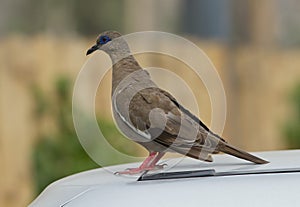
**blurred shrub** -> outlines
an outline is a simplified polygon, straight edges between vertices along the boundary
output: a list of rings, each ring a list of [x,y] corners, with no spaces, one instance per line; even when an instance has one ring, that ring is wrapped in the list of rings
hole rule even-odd
[[[4,33],[17,32],[28,34],[52,33],[56,36],[60,36],[62,34],[73,34],[74,32],[81,35],[94,35],[110,28],[118,28],[118,30],[122,30],[124,25],[122,16],[124,8],[124,1],[112,0],[108,1],[102,0],[76,0],[62,1],[44,0],[40,1],[36,0],[22,0],[24,1],[19,1],[9,4],[1,4],[0,11],[0,18],[4,20],[0,24],[0,34]]]
[[[65,176],[86,170],[99,167],[86,153],[80,144],[73,125],[72,115],[71,94],[71,83],[69,79],[64,77],[61,77],[56,81],[54,94],[43,92],[39,87],[33,86],[32,90],[36,106],[35,109],[35,118],[38,130],[38,136],[33,155],[33,164],[35,175],[36,192],[39,193],[49,184],[54,181]],[[126,153],[137,154],[136,145],[128,143],[126,142],[131,142],[120,134],[113,122],[103,119],[99,120],[102,132],[109,142],[119,150]],[[122,160],[115,160],[112,156],[111,164],[122,163]]]
[[[286,140],[289,148],[296,149],[300,149],[300,83],[299,83],[292,92],[291,95],[291,100],[292,104],[294,107],[294,116],[289,119],[291,120],[288,120],[284,129],[284,134],[287,139]]]

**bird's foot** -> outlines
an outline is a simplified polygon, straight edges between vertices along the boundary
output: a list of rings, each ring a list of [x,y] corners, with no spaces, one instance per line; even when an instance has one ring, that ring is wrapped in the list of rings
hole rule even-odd
[[[118,175],[131,175],[138,174],[142,173],[146,171],[153,171],[163,169],[166,165],[167,167],[167,164],[163,164],[161,165],[157,165],[145,167],[131,168],[129,168],[123,171],[116,172],[115,174]]]

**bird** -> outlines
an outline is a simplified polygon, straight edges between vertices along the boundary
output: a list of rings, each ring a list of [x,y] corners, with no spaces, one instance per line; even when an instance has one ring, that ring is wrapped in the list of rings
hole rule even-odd
[[[126,174],[131,175],[164,168],[164,165],[157,164],[164,155],[168,152],[173,152],[185,155],[192,158],[208,162],[213,162],[212,154],[221,152],[258,164],[266,164],[268,161],[253,155],[230,144],[220,136],[209,129],[201,120],[182,105],[168,92],[160,88],[153,82],[149,73],[144,69],[140,65],[130,51],[129,45],[120,33],[116,31],[105,31],[97,37],[96,44],[86,51],[87,56],[98,50],[103,51],[108,54],[112,62],[112,89],[111,94],[113,115],[118,127],[125,136],[138,143],[148,150],[149,156],[144,160],[140,166],[117,172],[117,174]]]

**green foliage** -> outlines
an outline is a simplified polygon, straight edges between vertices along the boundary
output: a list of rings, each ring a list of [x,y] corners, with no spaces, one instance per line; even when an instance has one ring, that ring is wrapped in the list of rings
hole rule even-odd
[[[123,15],[123,8],[124,1],[112,0],[108,1],[100,0],[102,1],[96,0],[90,0],[84,1],[84,5],[81,0],[74,0],[72,10],[73,10],[71,15],[74,20],[74,24],[76,28],[76,31],[80,34],[87,35],[91,35],[93,36],[103,30],[106,30],[114,28],[115,30],[122,31],[123,22],[122,24],[123,19],[119,17]]]
[[[90,169],[99,167],[86,153],[80,144],[73,125],[71,99],[71,84],[69,79],[62,77],[56,80],[54,97],[49,95],[37,87],[32,87],[33,96],[36,104],[35,111],[35,118],[37,126],[39,130],[38,135],[37,142],[34,149],[33,160],[33,165],[35,174],[36,192],[39,193],[48,185],[53,181],[71,174]],[[122,152],[133,155],[137,148],[132,142],[123,137],[116,128],[113,122],[103,119],[99,120],[101,130],[104,135],[113,146]],[[122,160],[112,160],[111,163],[122,163]],[[106,156],[110,158],[110,154]]]
[[[67,1],[49,0],[24,0],[13,4],[1,5],[4,9],[0,10],[3,14],[1,16],[10,21],[5,21],[6,24],[1,27],[5,28],[0,32],[19,32],[27,34],[38,34],[44,32],[51,32],[56,35],[61,34],[72,34],[75,32],[81,35],[90,35],[94,36],[102,31],[115,28],[114,29],[122,32],[123,26],[123,1],[115,0],[106,1],[104,0],[71,0]],[[6,10],[13,12],[5,13]]]
[[[300,147],[300,83],[299,83],[292,92],[291,95],[291,101],[294,107],[294,115],[287,123],[284,130],[284,134],[287,139],[288,140],[286,140],[289,147],[290,148],[295,149],[299,149]]]
[[[82,148],[77,138],[73,127],[71,107],[70,88],[70,81],[65,78],[59,78],[56,83],[55,94],[54,93],[55,99],[51,99],[37,87],[33,87],[32,89],[36,105],[35,110],[35,117],[39,130],[38,141],[35,146],[33,160],[34,158],[34,166],[36,186],[37,193],[41,192],[48,184],[64,176],[85,170],[97,167],[97,164],[90,159]],[[52,119],[54,123],[53,129],[48,128]],[[46,127],[42,127],[42,122],[45,122]]]

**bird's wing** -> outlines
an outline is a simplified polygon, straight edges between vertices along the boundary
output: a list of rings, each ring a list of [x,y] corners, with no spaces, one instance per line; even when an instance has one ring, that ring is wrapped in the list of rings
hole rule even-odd
[[[178,103],[175,98],[165,91],[158,88],[147,88],[138,92],[132,99],[129,106],[129,113],[132,124],[139,130],[146,130],[150,132],[154,141],[174,150],[183,154],[188,154],[193,152],[194,157],[199,159],[199,151],[208,152],[202,156],[202,159],[208,159],[208,154],[216,151],[218,140],[201,121]]]
[[[211,131],[201,120],[184,107],[179,103],[177,101],[171,94],[163,90],[159,89],[162,93],[170,99],[180,110],[183,113],[191,119],[197,123],[204,129],[212,135],[221,140],[224,142],[226,142],[225,140],[218,135]]]

